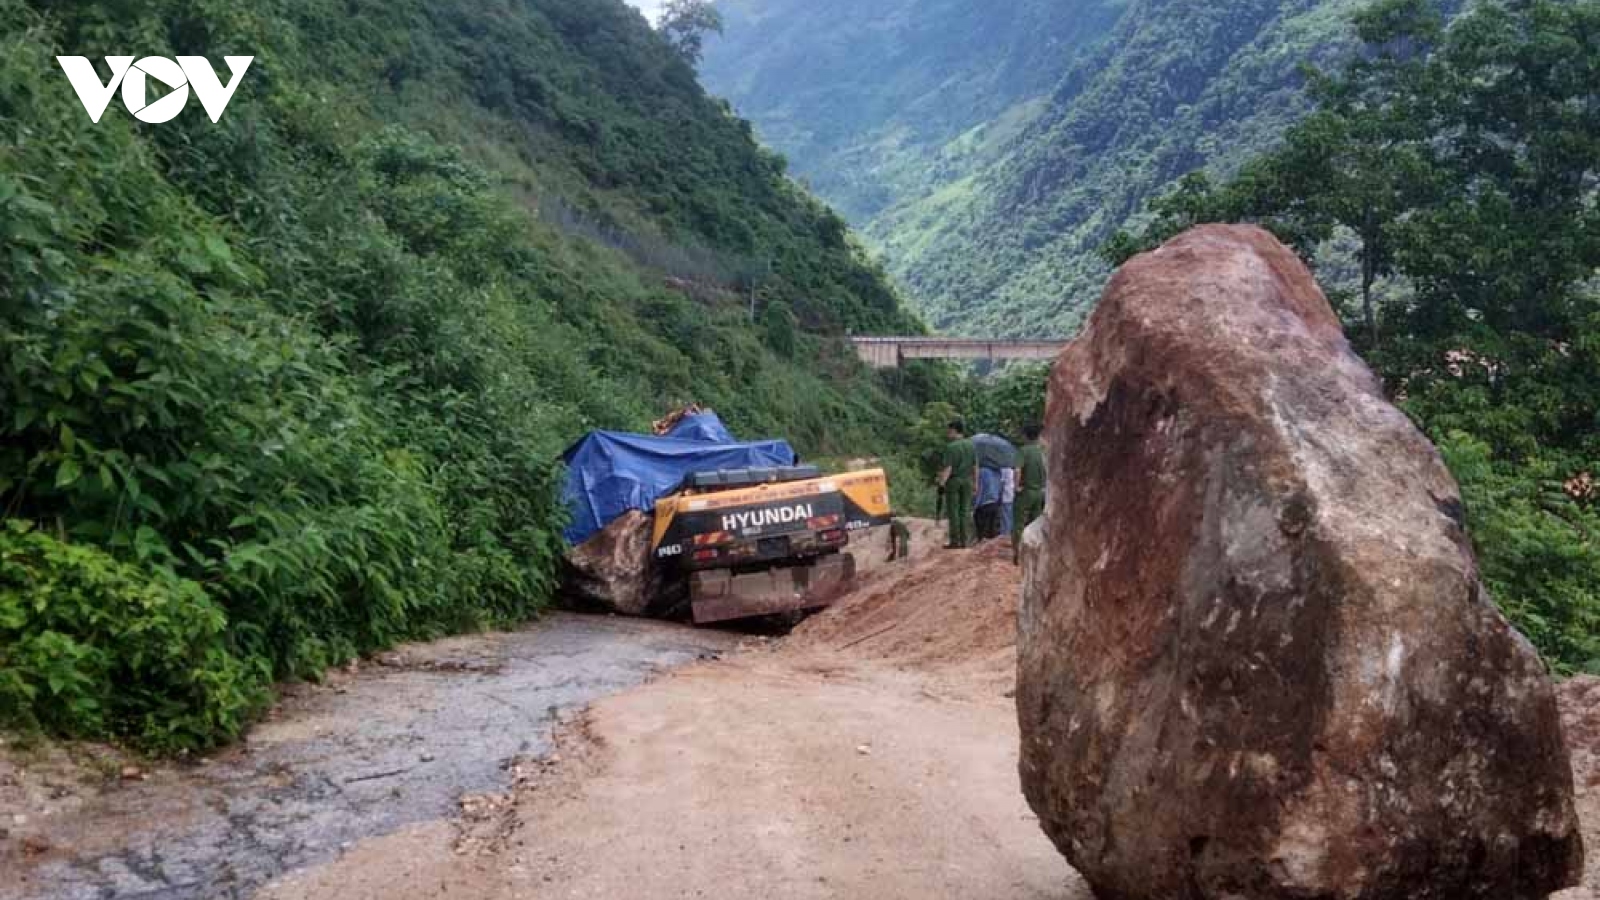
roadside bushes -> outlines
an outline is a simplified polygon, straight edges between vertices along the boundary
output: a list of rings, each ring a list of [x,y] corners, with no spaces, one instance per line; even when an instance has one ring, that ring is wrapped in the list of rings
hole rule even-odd
[[[245,663],[227,648],[227,615],[199,584],[179,577],[166,567],[145,568],[122,562],[95,548],[68,544],[14,520],[0,526],[0,717],[60,734],[83,737],[112,734],[156,750],[203,748],[237,734],[249,716],[265,703],[268,666]]]
[[[412,153],[442,175],[400,183],[399,140],[348,157],[325,185],[286,171],[275,192],[291,202],[353,182],[340,221],[266,226],[212,215],[162,173],[160,156],[124,117],[90,124],[65,86],[48,84],[50,36],[40,21],[1,1],[0,30],[0,264],[0,513],[20,524],[7,525],[0,633],[0,723],[80,737],[111,736],[159,751],[205,748],[236,736],[275,679],[306,677],[393,642],[528,619],[548,600],[559,529],[551,412],[510,389],[523,374],[491,340],[510,300],[462,282],[504,272],[509,222],[492,216],[485,181],[439,151]],[[329,224],[370,253],[344,255],[354,274],[315,254]],[[286,161],[291,155],[270,121],[262,121],[255,140],[258,156]],[[216,160],[209,171],[247,205],[252,194]]]

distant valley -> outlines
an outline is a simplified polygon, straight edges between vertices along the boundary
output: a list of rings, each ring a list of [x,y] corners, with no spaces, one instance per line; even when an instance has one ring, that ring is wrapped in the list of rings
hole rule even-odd
[[[1349,19],[1361,0],[1232,0],[1220,3],[1163,0],[722,0],[727,33],[709,46],[701,77],[712,93],[726,97],[771,146],[788,157],[793,172],[855,224],[932,328],[980,337],[1071,334],[1098,295],[1109,269],[1096,252],[1106,239],[1186,173],[1200,168],[1224,176],[1273,142],[1306,111],[1300,66],[1333,64],[1354,45]]]

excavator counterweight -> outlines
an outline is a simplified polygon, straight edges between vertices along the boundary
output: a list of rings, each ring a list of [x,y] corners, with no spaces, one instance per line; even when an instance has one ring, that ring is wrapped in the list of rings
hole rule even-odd
[[[811,466],[694,473],[679,492],[661,499],[656,506],[651,549],[655,565],[675,567],[688,576],[693,619],[700,624],[799,612],[828,606],[855,576],[855,560],[847,551],[851,534],[889,523],[891,515],[886,474],[880,469],[824,476]]]

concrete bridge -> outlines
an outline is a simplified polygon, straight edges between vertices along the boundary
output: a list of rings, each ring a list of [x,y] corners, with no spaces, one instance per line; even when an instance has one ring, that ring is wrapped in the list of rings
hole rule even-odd
[[[852,342],[862,360],[873,368],[892,368],[901,366],[906,360],[921,359],[988,360],[1030,360],[1053,361],[1067,342],[1063,340],[996,340],[938,337],[851,337]]]

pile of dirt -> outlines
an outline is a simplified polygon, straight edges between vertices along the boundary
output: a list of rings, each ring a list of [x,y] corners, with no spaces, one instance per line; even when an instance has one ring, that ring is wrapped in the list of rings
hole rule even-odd
[[[804,622],[787,642],[794,651],[847,651],[854,660],[874,661],[894,666],[952,675],[983,689],[1009,690],[1015,671],[1015,619],[1021,579],[1008,540],[1000,539],[967,551],[936,551],[884,567],[826,611]]]
[[[860,576],[874,575],[884,570],[903,566],[909,562],[922,559],[942,548],[945,542],[946,529],[942,523],[927,519],[906,517],[901,519],[910,534],[909,559],[892,561],[887,558],[890,550],[890,528],[886,525],[851,534],[849,548],[856,561],[856,571]]]

